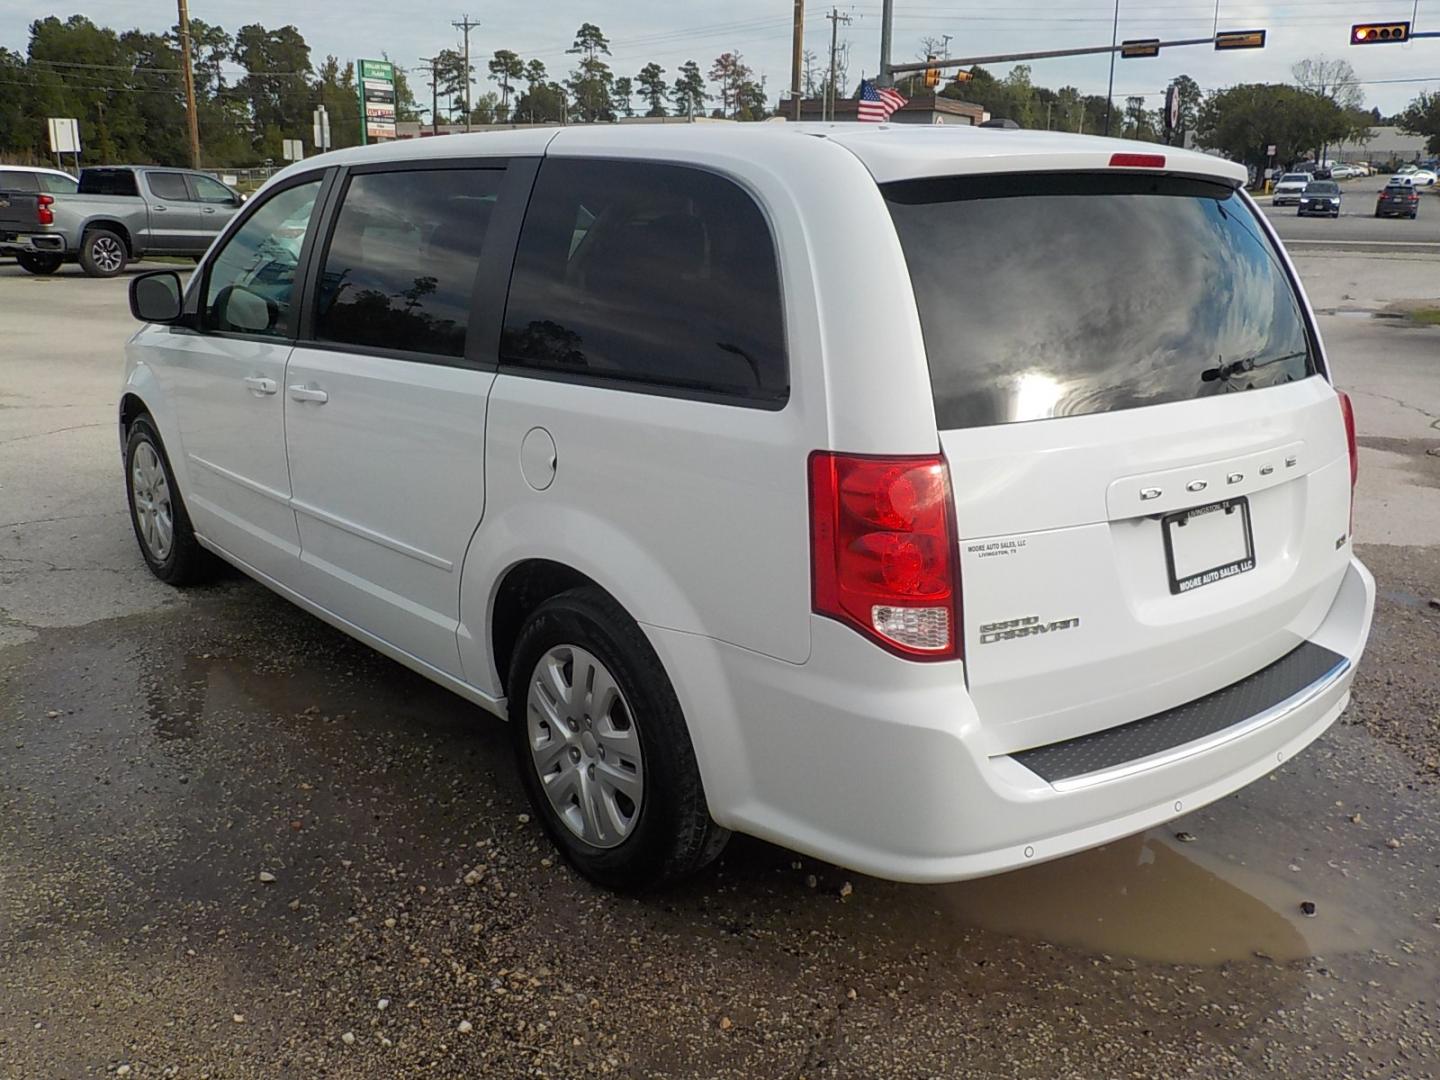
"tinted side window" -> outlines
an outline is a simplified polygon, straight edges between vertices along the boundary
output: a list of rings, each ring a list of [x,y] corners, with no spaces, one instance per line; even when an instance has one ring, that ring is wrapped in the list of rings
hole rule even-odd
[[[47,173],[37,174],[41,190],[53,194],[75,194],[78,186],[76,180],[70,177]]]
[[[355,175],[349,182],[325,258],[317,300],[315,337],[334,342],[452,357],[463,357],[472,293],[482,245],[504,173],[502,169],[436,169]]]
[[[135,173],[122,169],[88,168],[82,171],[79,181],[78,189],[80,194],[133,196],[138,194]]]
[[[35,192],[39,190],[36,174],[28,172],[10,171],[2,171],[0,175],[0,190],[6,190],[22,192]]]
[[[519,242],[502,337],[502,360],[522,366],[751,400],[778,407],[788,396],[788,374],[777,258],[768,226],[753,199],[729,179],[694,168],[649,163],[548,159],[541,167]]]
[[[151,172],[147,174],[147,183],[153,195],[157,198],[165,200],[182,201],[191,201],[191,196],[183,175],[176,173]]]
[[[318,179],[284,190],[270,197],[231,235],[210,262],[203,303],[206,329],[284,337],[293,334],[290,317],[299,258],[322,182]]]

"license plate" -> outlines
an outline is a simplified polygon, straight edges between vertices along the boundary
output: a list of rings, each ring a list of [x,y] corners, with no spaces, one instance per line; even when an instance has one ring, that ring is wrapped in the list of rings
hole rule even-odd
[[[1255,565],[1253,540],[1247,498],[1239,497],[1168,515],[1161,519],[1171,594],[1184,593],[1253,569]]]

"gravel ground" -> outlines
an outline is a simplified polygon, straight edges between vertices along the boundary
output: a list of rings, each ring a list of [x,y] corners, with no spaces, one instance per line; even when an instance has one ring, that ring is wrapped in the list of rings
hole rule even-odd
[[[1351,719],[1270,780],[1148,836],[990,881],[927,889],[874,881],[740,837],[715,871],[675,892],[635,900],[598,892],[556,862],[525,806],[498,723],[238,577],[197,593],[187,610],[54,630],[0,654],[5,756],[0,761],[0,1001],[0,1074],[9,1077],[620,1076],[677,1077],[1427,1076],[1440,1071],[1435,993],[1440,931],[1434,793],[1422,770],[1388,745],[1428,669],[1422,655],[1362,666]],[[1440,618],[1410,603],[1382,602],[1376,643],[1401,650]],[[1415,585],[1435,589],[1434,563],[1419,560]]]

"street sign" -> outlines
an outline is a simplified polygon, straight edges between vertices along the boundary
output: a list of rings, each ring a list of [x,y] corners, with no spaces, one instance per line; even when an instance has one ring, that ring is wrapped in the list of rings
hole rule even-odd
[[[55,153],[70,153],[78,155],[81,151],[78,120],[73,118],[48,118],[47,122],[48,126],[51,151]]]
[[[1180,95],[1177,87],[1173,84],[1167,88],[1164,113],[1165,125],[1164,137],[1167,144],[1172,141],[1174,133],[1178,126],[1180,117]]]
[[[387,61],[365,60],[358,60],[358,90],[363,118],[363,141],[368,142],[396,138],[396,98],[394,65]]]
[[[304,147],[303,140],[297,139],[284,139],[282,142],[282,157],[288,161],[296,161],[303,160],[304,156]]]
[[[1277,144],[1268,144],[1266,152],[1268,157],[1274,157],[1277,152]]]
[[[1355,45],[1402,43],[1409,40],[1411,25],[1407,20],[1398,22],[1369,24],[1356,24],[1352,26],[1350,44]]]
[[[1258,49],[1264,47],[1266,38],[1266,29],[1220,32],[1215,35],[1213,47],[1217,50]]]
[[[1157,57],[1160,53],[1160,39],[1139,39],[1123,41],[1120,53],[1121,58],[1134,58]]]
[[[322,152],[332,148],[329,116],[326,107],[322,106],[313,111],[313,142],[317,150]]]

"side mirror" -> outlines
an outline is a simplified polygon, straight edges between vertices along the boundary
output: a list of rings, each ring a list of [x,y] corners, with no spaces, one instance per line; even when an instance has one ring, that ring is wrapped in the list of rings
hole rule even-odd
[[[183,291],[179,275],[174,271],[165,270],[152,272],[132,278],[129,288],[129,303],[132,314],[136,319],[146,323],[169,324],[180,321],[183,311]]]

